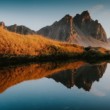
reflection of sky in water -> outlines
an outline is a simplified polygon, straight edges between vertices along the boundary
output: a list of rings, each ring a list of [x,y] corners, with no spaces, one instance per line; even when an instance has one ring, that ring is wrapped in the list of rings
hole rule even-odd
[[[15,86],[11,87],[2,93],[0,95],[0,109],[2,110],[23,109],[34,109],[43,110],[50,109],[54,110],[58,109],[71,110],[76,109],[74,110],[85,109],[83,108],[91,110],[94,108],[97,109],[101,108],[101,110],[103,109],[110,108],[110,103],[109,105],[110,97],[110,89],[109,85],[110,77],[109,73],[110,71],[110,65],[108,65],[108,66],[105,73],[101,79],[100,78],[99,82],[94,82],[90,91],[91,92],[87,92],[82,89],[78,89],[78,88],[74,86],[73,88],[69,89],[68,89],[60,83],[56,83],[53,79],[44,78],[37,80],[28,81],[18,84]]]
[[[109,94],[110,90],[109,82],[110,84],[109,80],[110,82],[110,64],[108,64],[108,66],[105,72],[106,73],[102,75],[104,76],[98,81],[100,82],[94,82],[92,86],[91,93],[95,94],[93,95],[102,96],[107,96],[105,95]]]

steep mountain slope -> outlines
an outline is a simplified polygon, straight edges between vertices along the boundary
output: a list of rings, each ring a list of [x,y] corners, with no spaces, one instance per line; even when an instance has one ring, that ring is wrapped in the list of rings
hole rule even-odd
[[[90,36],[96,39],[103,41],[107,41],[107,37],[105,32],[101,24],[97,22],[99,21],[98,20],[94,20],[96,21],[92,20],[92,18],[90,16],[89,12],[87,11],[85,11],[80,14],[78,14],[74,17],[73,22],[75,26],[76,28],[77,26],[76,31],[77,32],[78,32],[77,28],[81,29],[80,30],[84,35],[85,36]]]
[[[93,47],[95,43],[96,46],[98,46],[97,43],[98,40],[103,41],[103,42],[101,42],[98,44],[102,43],[101,45],[103,45],[103,43],[104,42],[107,42],[107,37],[105,32],[103,28],[99,22],[98,24],[98,20],[92,20],[88,11],[85,11],[80,14],[78,14],[74,17],[73,17],[69,15],[67,15],[64,17],[59,21],[57,21],[50,26],[45,27],[41,29],[38,32],[37,30],[37,34],[38,34],[49,37],[49,38],[56,39],[62,41],[67,41],[71,43],[76,43],[80,45],[80,43],[81,41],[84,46],[84,44],[86,45],[86,41],[87,41],[93,42],[92,43],[91,47],[92,45]],[[85,42],[85,38],[86,40]],[[87,46],[89,46],[88,44]]]
[[[50,26],[45,27],[41,29],[38,31],[37,30],[37,34],[42,34],[40,35],[46,36],[50,38],[59,40],[64,41],[66,41],[70,35],[71,33],[72,18],[70,15],[66,15],[66,16],[61,19],[61,20],[57,22],[57,21]]]

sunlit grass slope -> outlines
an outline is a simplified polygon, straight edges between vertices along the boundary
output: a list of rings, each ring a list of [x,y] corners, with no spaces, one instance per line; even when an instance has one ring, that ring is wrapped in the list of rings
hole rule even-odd
[[[82,53],[84,51],[83,47],[75,45],[68,44],[63,42],[56,41],[43,37],[39,35],[22,35],[11,32],[10,32],[6,30],[1,27],[0,28],[0,54],[9,55],[29,55],[33,56],[34,54],[34,56],[45,55],[60,54],[67,53],[65,54],[70,53]]]

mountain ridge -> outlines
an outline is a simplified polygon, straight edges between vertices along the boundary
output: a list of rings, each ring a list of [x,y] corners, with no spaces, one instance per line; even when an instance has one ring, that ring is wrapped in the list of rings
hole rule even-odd
[[[52,25],[48,26],[46,26],[37,31],[36,30],[32,30],[29,28],[23,25],[18,25],[16,24],[8,26],[5,26],[5,24],[2,20],[2,22],[0,22],[0,26],[1,26],[6,29],[10,31],[15,32],[21,34],[27,35],[28,34],[40,34],[44,36],[59,40],[64,41],[68,41],[68,40],[71,36],[73,37],[82,36],[83,33],[84,36],[88,36],[102,41],[106,42],[107,40],[106,32],[105,31],[100,23],[98,23],[98,20],[93,20],[90,15],[90,14],[87,10],[85,11],[84,11],[80,14],[76,14],[73,18],[72,16],[68,14],[66,15],[58,21],[55,21]]]
[[[4,21],[0,22],[0,26],[5,29],[11,32],[14,32],[20,34],[27,35],[31,34],[32,35],[37,33],[33,30],[32,30],[29,28],[23,25],[19,25],[15,24],[14,25],[6,26],[4,22],[2,22]]]

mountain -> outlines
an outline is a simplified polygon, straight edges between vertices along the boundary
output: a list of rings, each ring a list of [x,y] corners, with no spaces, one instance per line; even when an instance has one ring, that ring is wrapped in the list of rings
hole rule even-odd
[[[110,45],[110,44],[108,45],[107,41],[107,37],[105,32],[101,24],[97,22],[99,21],[97,20],[93,20],[90,15],[88,11],[85,11],[80,14],[75,14],[77,15],[73,17],[68,14],[69,15],[64,16],[61,20],[54,22],[51,26],[47,26],[37,31],[32,30],[25,26],[21,25],[20,26],[16,24],[9,26],[5,26],[5,24],[4,22],[0,22],[0,25],[4,28],[12,32],[14,32],[25,35],[32,34],[37,34],[42,35],[48,37],[52,39],[54,39],[62,41],[66,41],[73,44],[73,43],[79,45],[87,47],[88,46],[99,47],[103,47],[109,49]]]
[[[76,32],[78,32],[78,28],[77,30],[78,27],[80,30],[84,35],[85,36],[90,36],[96,39],[103,41],[107,41],[107,37],[105,32],[101,24],[97,22],[99,21],[97,20],[94,21],[94,19],[93,21],[88,11],[85,11],[80,14],[81,15],[77,14],[74,18],[73,21],[75,25],[77,28],[76,28]]]
[[[5,23],[4,22],[0,22],[0,26],[4,27],[3,28],[8,30],[9,31],[21,34],[25,35],[32,34],[36,34],[36,32],[35,31],[30,29],[27,27],[22,25],[18,25],[16,24],[9,26],[5,26]]]
[[[97,45],[97,43],[96,42],[100,40],[100,41],[107,42],[107,37],[105,32],[101,24],[97,22],[99,21],[97,20],[94,21],[91,17],[88,11],[85,11],[80,14],[77,14],[77,15],[73,17],[69,15],[64,16],[61,20],[57,21],[50,26],[47,26],[37,31],[37,35],[38,34],[54,39],[62,41],[67,41],[71,43],[74,43],[81,44],[81,42],[86,45],[85,38],[88,41],[90,41]],[[95,40],[95,41],[92,40],[96,39]]]

